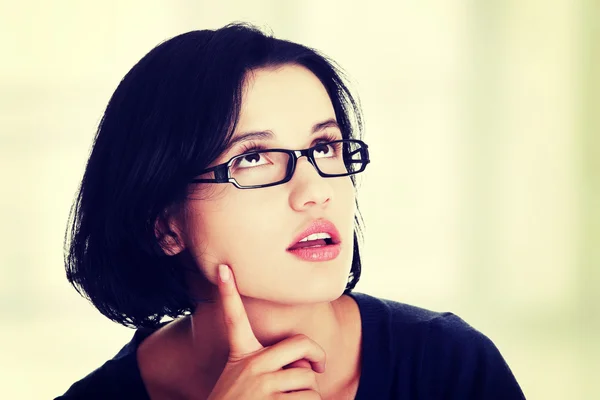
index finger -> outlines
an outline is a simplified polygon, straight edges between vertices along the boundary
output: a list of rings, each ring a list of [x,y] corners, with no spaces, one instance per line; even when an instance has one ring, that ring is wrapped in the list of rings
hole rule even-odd
[[[218,287],[221,299],[224,321],[226,326],[230,350],[229,359],[241,359],[264,348],[256,338],[252,329],[245,309],[237,288],[235,279],[229,266],[221,264],[219,267],[219,280]]]

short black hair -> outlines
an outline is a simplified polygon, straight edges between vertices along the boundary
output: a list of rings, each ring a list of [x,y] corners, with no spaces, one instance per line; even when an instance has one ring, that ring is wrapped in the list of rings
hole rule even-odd
[[[184,203],[190,180],[219,156],[227,146],[238,119],[245,76],[249,70],[293,64],[304,66],[317,76],[329,94],[343,137],[360,139],[362,135],[362,117],[358,102],[350,93],[341,70],[334,62],[315,50],[299,44],[275,38],[249,23],[233,23],[216,30],[197,30],[178,35],[157,45],[132,67],[119,84],[109,101],[98,128],[83,178],[70,213],[65,239],[65,267],[68,281],[103,314],[112,320],[129,327],[156,326],[164,316],[175,318],[193,311],[197,302],[189,293],[184,267],[178,258],[165,255],[155,234],[155,222],[167,208]],[[345,294],[353,290],[361,275],[360,247],[364,224],[356,203],[353,259]],[[352,182],[356,188],[356,177],[352,175]]]

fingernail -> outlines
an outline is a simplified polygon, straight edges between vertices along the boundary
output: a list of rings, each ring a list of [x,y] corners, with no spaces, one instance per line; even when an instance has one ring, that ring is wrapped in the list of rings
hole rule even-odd
[[[219,276],[221,281],[224,282],[228,282],[231,276],[229,268],[227,265],[222,265],[222,264],[218,266],[219,270]]]

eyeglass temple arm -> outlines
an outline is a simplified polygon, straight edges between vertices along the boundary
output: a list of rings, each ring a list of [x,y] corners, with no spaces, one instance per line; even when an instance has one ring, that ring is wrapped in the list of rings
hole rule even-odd
[[[229,182],[228,172],[228,168],[227,164],[222,164],[205,170],[204,173],[214,172],[215,178],[207,178],[193,179],[193,182],[198,183],[225,183]]]
[[[364,147],[360,148],[357,149],[352,152],[348,153],[348,155],[344,157],[345,161],[345,162],[354,163],[367,163],[367,165],[370,161],[368,154],[367,146],[365,145]],[[360,154],[364,157],[360,159],[362,160],[355,160],[351,159],[352,156],[357,153],[362,153]]]

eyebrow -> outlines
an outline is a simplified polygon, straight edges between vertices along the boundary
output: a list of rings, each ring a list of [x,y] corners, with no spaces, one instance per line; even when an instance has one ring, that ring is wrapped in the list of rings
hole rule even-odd
[[[233,148],[236,144],[251,140],[272,140],[275,136],[273,132],[269,130],[261,131],[246,132],[239,135],[231,139],[228,145],[227,144],[226,152]],[[310,135],[318,133],[327,128],[333,127],[339,129],[340,129],[338,123],[332,118],[321,122],[314,124],[311,130]]]

